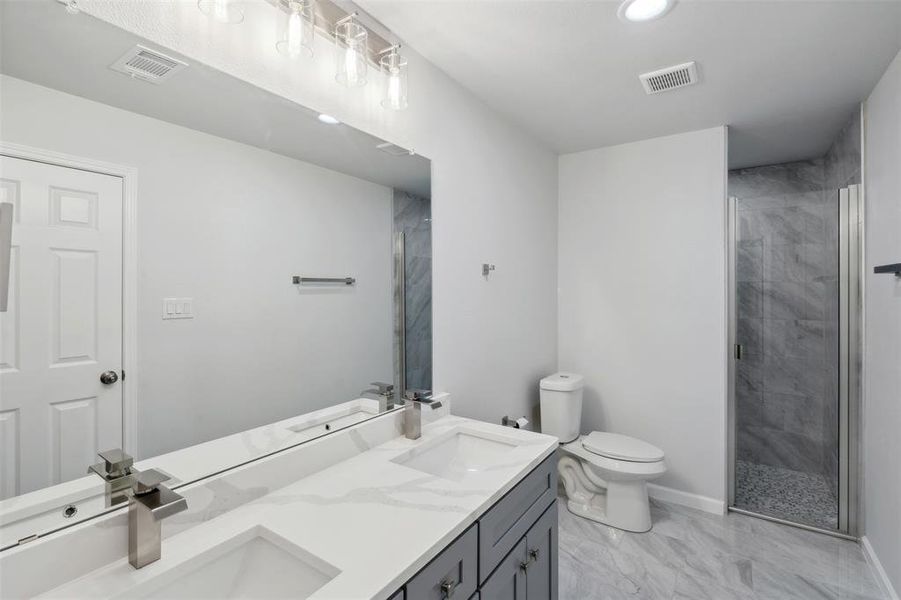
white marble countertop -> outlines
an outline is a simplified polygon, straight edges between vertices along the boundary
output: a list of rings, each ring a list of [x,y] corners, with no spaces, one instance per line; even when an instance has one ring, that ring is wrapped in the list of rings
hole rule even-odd
[[[265,531],[332,566],[337,575],[313,594],[310,598],[340,600],[389,597],[528,473],[557,448],[557,438],[448,415],[423,427],[423,436],[416,442],[399,437],[284,487],[253,502],[164,540],[161,561],[135,571],[124,558],[42,595],[48,598],[100,598],[143,595],[173,579],[175,575],[196,569],[194,557],[248,536],[248,532]],[[451,480],[423,472],[391,461],[412,449],[431,447],[453,437],[459,431],[516,445],[497,460]]]
[[[236,433],[136,462],[134,467],[139,470],[154,468],[171,476],[166,486],[175,487],[185,482],[190,482],[268,454],[321,436],[327,432],[321,425],[327,422],[337,423],[337,427],[344,427],[378,415],[378,401],[366,397],[353,400]],[[66,504],[75,504],[79,510],[77,522],[84,516],[92,516],[108,510],[104,504],[105,485],[96,475],[91,474],[71,481],[0,501],[0,548],[10,545],[24,537],[73,524],[61,515]]]

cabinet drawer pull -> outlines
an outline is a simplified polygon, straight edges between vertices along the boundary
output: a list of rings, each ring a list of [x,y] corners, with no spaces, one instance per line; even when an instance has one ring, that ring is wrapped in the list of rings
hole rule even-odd
[[[459,583],[446,577],[440,584],[440,588],[442,593],[442,598],[451,598],[458,584]]]
[[[520,567],[523,571],[527,571],[531,563],[538,560],[539,554],[539,549],[530,549],[528,552],[528,560],[524,561],[520,563]]]

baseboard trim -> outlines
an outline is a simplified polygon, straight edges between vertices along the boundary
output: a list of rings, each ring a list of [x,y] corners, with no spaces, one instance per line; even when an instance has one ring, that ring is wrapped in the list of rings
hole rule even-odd
[[[862,536],[860,540],[863,551],[867,561],[874,573],[878,582],[884,593],[889,600],[900,600],[898,594],[895,590],[875,551],[866,536]]]
[[[711,514],[724,515],[726,507],[725,501],[686,492],[667,487],[649,483],[647,489],[649,497],[662,501],[700,510]]]

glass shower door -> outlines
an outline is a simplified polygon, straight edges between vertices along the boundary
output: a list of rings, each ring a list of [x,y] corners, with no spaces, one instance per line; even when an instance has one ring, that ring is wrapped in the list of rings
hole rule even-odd
[[[856,249],[857,238],[851,236],[851,219],[856,233],[857,216],[851,214],[851,190],[781,190],[730,198],[730,263],[732,360],[730,366],[730,508],[806,526],[836,532],[849,532],[850,473],[848,468],[850,448],[849,380],[856,370],[848,368],[852,318],[851,267],[858,258],[850,255],[852,243]]]

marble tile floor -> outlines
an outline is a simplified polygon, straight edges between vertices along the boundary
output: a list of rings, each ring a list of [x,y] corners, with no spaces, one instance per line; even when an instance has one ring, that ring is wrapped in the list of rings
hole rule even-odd
[[[741,460],[736,462],[736,472],[735,507],[784,519],[827,529],[838,529],[838,509],[837,500],[824,475],[806,473],[789,469],[751,463]]]
[[[624,532],[572,515],[561,497],[559,539],[559,596],[561,600],[619,600],[623,599],[666,600],[882,600],[883,596],[857,543],[737,514],[716,515],[652,500],[653,529],[644,535]]]

